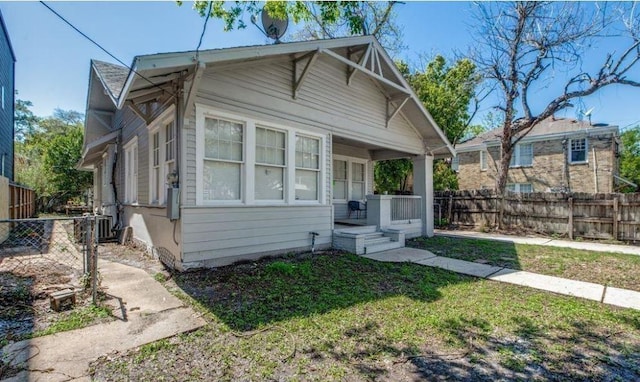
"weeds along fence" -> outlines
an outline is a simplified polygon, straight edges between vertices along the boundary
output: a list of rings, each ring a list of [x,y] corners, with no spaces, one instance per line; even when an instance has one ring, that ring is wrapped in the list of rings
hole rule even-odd
[[[572,239],[578,237],[593,239],[610,239],[635,242],[640,241],[640,193],[629,194],[577,193],[509,193],[503,198],[493,190],[471,190],[467,191],[451,191],[435,192],[434,202],[438,205],[442,215],[440,221],[436,221],[436,225],[449,224],[472,228],[496,227],[501,220],[504,229],[524,229],[546,234],[554,234],[565,235]]]

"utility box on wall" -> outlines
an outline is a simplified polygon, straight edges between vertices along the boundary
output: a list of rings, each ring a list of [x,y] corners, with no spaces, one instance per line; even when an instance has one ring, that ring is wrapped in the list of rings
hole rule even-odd
[[[179,188],[167,188],[167,216],[171,221],[178,220],[180,216],[179,207],[179,192],[180,194]]]

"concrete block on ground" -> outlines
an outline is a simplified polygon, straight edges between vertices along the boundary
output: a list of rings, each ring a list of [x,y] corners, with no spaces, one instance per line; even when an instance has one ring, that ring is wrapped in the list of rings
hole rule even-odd
[[[443,269],[467,275],[484,278],[503,269],[504,268],[500,267],[455,259],[435,256],[434,257],[418,261],[416,262],[419,264]]]
[[[529,287],[565,295],[574,296],[596,301],[600,301],[604,290],[604,286],[598,284],[561,278],[552,276],[542,275],[524,271],[519,271],[506,268],[487,278],[491,280]]]
[[[607,287],[604,300],[604,303],[620,307],[629,308],[640,310],[640,292],[611,287]]]

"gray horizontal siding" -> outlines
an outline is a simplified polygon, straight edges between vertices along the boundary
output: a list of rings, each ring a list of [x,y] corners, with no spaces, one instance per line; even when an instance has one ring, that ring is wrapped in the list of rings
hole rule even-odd
[[[185,262],[201,261],[236,256],[240,259],[245,255],[265,252],[282,251],[303,247],[310,247],[311,243],[309,232],[314,231],[320,234],[317,240],[318,245],[331,243],[331,206],[270,206],[268,207],[232,207],[188,208],[182,210],[183,240],[183,258]]]

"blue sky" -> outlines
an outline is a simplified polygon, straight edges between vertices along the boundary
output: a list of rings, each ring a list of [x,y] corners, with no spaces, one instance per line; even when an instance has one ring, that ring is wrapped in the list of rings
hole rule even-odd
[[[19,98],[32,101],[34,113],[41,116],[51,115],[55,108],[70,109],[84,112],[89,71],[89,60],[93,58],[116,63],[113,59],[69,27],[38,2],[0,2],[0,9],[3,14],[17,58],[16,71],[16,86]],[[173,2],[51,2],[50,5],[82,31],[101,44],[122,61],[129,64],[135,55],[196,49],[204,21],[191,8],[189,2],[180,7]],[[456,52],[465,52],[471,42],[469,25],[473,24],[471,9],[473,4],[465,2],[408,2],[397,7],[398,15],[397,20],[404,30],[404,39],[408,49],[401,54],[401,58],[417,63],[420,55],[432,56],[438,53],[451,57]],[[593,108],[593,122],[605,122],[623,127],[640,122],[640,88],[614,86],[580,101],[585,108]],[[208,25],[202,49],[270,43],[252,24],[242,31],[223,32],[220,21],[211,20]],[[611,50],[621,50],[623,46],[614,40],[593,48],[585,58],[585,65],[595,66]],[[554,95],[554,86],[559,86],[563,78],[560,72],[550,86],[537,94],[539,101],[533,106],[541,105]],[[488,99],[480,109],[484,114],[494,105],[495,101]],[[575,109],[568,109],[563,115],[575,117]],[[640,80],[640,67],[634,76]]]

